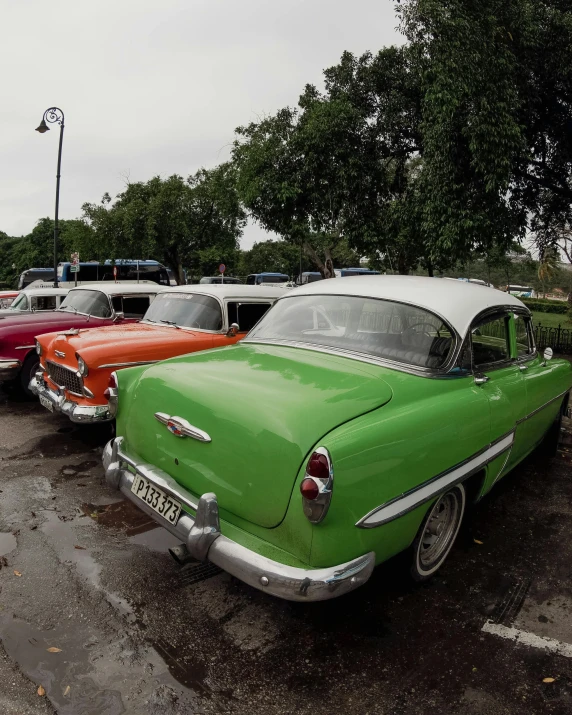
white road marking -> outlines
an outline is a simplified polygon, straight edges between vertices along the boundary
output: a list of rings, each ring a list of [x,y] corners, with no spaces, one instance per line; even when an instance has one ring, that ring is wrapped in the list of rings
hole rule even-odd
[[[529,632],[519,629],[502,625],[488,621],[482,626],[482,631],[493,634],[506,639],[514,641],[516,643],[546,650],[572,659],[572,644],[559,641],[555,639],[541,637]]]

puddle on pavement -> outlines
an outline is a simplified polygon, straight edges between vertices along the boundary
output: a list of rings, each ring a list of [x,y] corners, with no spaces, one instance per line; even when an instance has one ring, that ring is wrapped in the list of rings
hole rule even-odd
[[[81,539],[74,533],[73,525],[90,524],[88,516],[80,516],[68,521],[62,521],[55,512],[43,511],[42,515],[47,519],[40,529],[51,539],[61,562],[71,563],[82,577],[86,579],[91,586],[102,593],[108,602],[125,617],[129,623],[135,622],[136,618],[133,608],[128,601],[117,594],[103,587],[100,580],[101,566],[93,556],[88,548],[78,543]]]
[[[6,555],[12,551],[17,548],[17,541],[15,536],[11,533],[0,533],[0,557]]]
[[[89,503],[84,503],[81,508],[84,514],[90,517],[102,526],[113,528],[123,531],[131,543],[159,553],[166,553],[172,547],[180,544],[180,540],[161,527],[152,519],[139,509],[130,501],[122,499],[114,499],[111,503],[107,503],[107,498],[102,498]]]
[[[181,540],[173,535],[165,529],[155,525],[155,528],[149,529],[130,536],[129,539],[130,543],[148,548],[149,550],[161,553],[167,553],[168,549],[180,544]]]
[[[115,528],[125,532],[127,536],[130,536],[156,528],[156,522],[135,506],[132,502],[123,499],[119,499],[110,504],[99,504],[92,502],[82,504],[82,511],[100,525],[106,527]]]
[[[79,476],[88,476],[83,474],[100,465],[100,461],[88,460],[76,465],[65,465],[59,470],[58,481],[61,481],[74,479]]]
[[[90,429],[75,428],[70,432],[55,431],[36,439],[27,440],[23,446],[15,450],[11,457],[22,457],[30,455],[37,455],[45,458],[58,457],[74,454],[78,454],[104,446],[110,437],[110,429],[104,425],[91,425]]]
[[[177,715],[181,701],[196,706],[198,694],[205,695],[210,692],[203,682],[207,672],[200,664],[182,665],[171,651],[172,647],[164,643],[151,647],[145,643],[138,645],[126,633],[111,641],[92,626],[77,623],[44,632],[17,618],[5,616],[0,622],[0,640],[9,657],[33,681],[45,689],[47,697],[60,715],[120,715],[126,711],[124,702],[131,702],[134,690],[138,700],[145,703],[148,714]],[[61,652],[49,653],[48,648],[58,648]]]

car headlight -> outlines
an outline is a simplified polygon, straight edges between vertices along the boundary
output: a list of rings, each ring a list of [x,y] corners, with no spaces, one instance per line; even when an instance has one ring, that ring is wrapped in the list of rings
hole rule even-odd
[[[88,368],[85,362],[81,357],[82,356],[77,355],[78,365],[78,370],[80,374],[84,377],[88,375]]]
[[[35,345],[35,349],[37,354],[40,356],[42,355],[42,347],[40,343],[36,339]]]

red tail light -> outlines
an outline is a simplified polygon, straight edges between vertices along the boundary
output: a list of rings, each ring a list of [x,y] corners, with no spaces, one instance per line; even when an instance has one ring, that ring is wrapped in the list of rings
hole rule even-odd
[[[319,479],[323,479],[327,480],[329,478],[330,470],[329,460],[325,454],[314,452],[311,456],[306,469],[306,473],[310,476]]]
[[[318,524],[325,518],[332,498],[333,480],[333,469],[330,455],[326,447],[319,447],[312,454],[307,464],[305,476],[300,485],[304,513],[310,522]]]
[[[117,384],[116,373],[112,372],[110,375],[108,383],[108,387],[111,388],[117,388]]]
[[[305,499],[311,500],[315,500],[319,495],[320,490],[318,485],[313,479],[309,478],[305,478],[302,482],[300,486],[300,491],[302,495]]]

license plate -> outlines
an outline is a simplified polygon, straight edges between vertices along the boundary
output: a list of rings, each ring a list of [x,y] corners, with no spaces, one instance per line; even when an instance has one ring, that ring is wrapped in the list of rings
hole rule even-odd
[[[142,476],[137,474],[130,490],[156,512],[172,524],[176,524],[180,515],[181,507],[180,503],[174,500]]]
[[[51,412],[55,411],[54,410],[54,407],[52,403],[49,399],[44,396],[40,395],[39,398],[40,404],[46,408]]]

